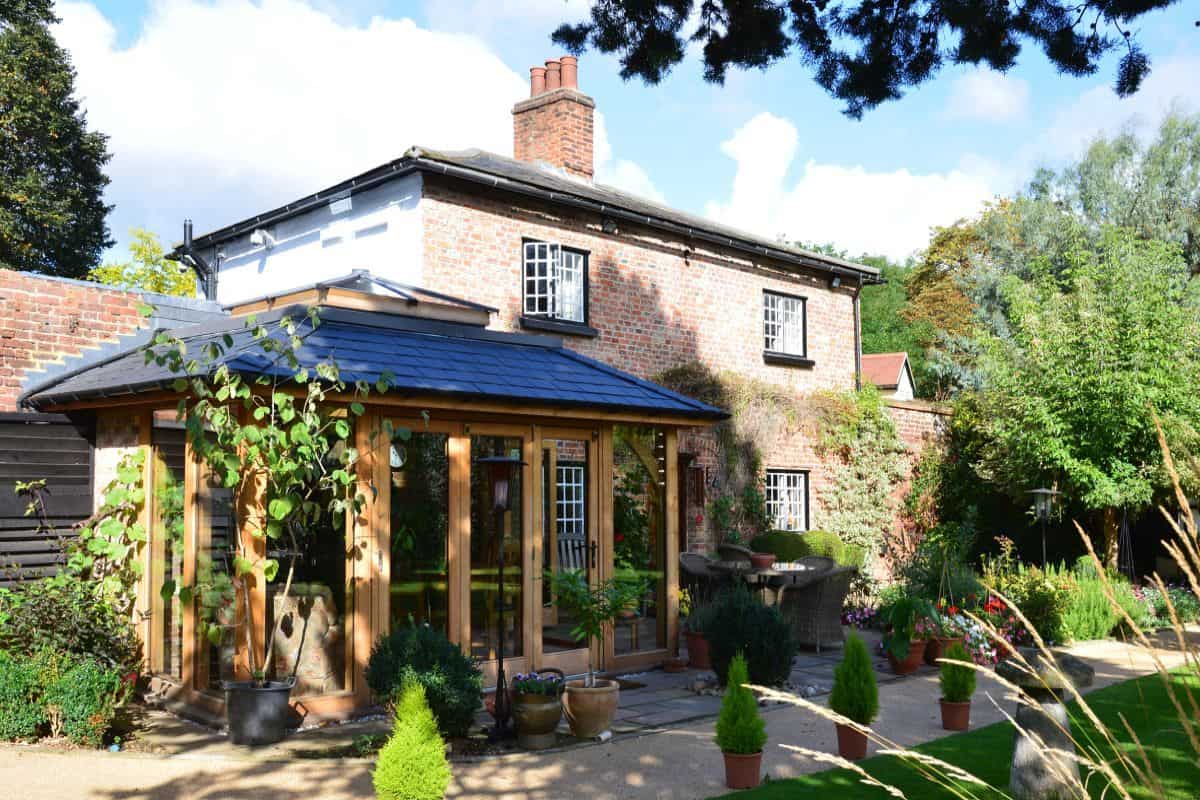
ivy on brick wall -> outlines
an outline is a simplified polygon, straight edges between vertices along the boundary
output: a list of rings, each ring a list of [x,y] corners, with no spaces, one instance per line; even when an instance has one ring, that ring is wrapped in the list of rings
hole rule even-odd
[[[862,547],[868,553],[858,588],[869,592],[873,589],[875,568],[881,559],[887,564],[895,561],[901,554],[892,552],[897,507],[900,501],[895,490],[907,474],[908,464],[906,452],[880,394],[872,385],[857,392],[817,392],[809,397],[818,433],[818,450],[830,470],[828,485],[821,498],[824,511],[822,527],[837,534],[844,542]]]

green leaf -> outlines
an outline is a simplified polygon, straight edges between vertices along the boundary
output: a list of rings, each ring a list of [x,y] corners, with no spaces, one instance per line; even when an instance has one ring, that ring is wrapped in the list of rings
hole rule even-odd
[[[253,573],[253,562],[241,555],[234,555],[233,562],[234,574],[239,577]]]
[[[293,513],[296,506],[294,498],[290,496],[283,496],[272,499],[268,505],[268,512],[271,518],[275,520],[283,520]]]
[[[264,579],[269,582],[275,580],[279,571],[279,564],[277,560],[271,559],[264,560]]]
[[[206,637],[212,646],[217,647],[221,646],[222,634],[222,630],[219,626],[213,625],[208,625],[206,632]]]
[[[176,589],[176,582],[172,579],[165,580],[160,588],[160,596],[165,601],[169,601],[175,593]]]
[[[184,586],[179,589],[179,599],[181,604],[185,606],[190,605],[193,599],[194,591],[192,587]]]
[[[350,412],[356,416],[362,416],[365,412],[365,408],[362,403],[356,402],[352,402],[349,406]]]

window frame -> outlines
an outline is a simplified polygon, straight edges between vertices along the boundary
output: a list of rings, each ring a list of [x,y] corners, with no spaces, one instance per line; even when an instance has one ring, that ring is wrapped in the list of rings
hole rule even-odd
[[[806,469],[768,467],[765,471],[764,478],[764,498],[766,502],[773,530],[786,530],[790,532],[803,533],[811,530],[811,489],[810,470]],[[772,475],[789,476],[801,476],[803,480],[803,497],[804,511],[803,527],[799,529],[782,528],[777,526],[778,514],[772,513],[771,486],[770,479]],[[774,502],[778,504],[782,502],[777,498]]]
[[[816,363],[808,356],[807,343],[808,336],[807,313],[807,297],[771,289],[764,289],[760,315],[763,346],[763,354],[764,362],[777,365],[811,367]],[[797,353],[780,350],[774,350],[767,347],[768,331],[767,333],[767,297],[772,297],[799,302],[801,351]],[[781,334],[775,338],[782,338]]]
[[[557,242],[529,237],[521,237],[520,264],[521,300],[519,323],[524,328],[564,334],[594,337],[599,334],[590,324],[590,251]],[[527,246],[531,244],[539,244],[557,248],[560,253],[569,253],[581,257],[582,285],[581,292],[582,320],[575,320],[552,316],[548,313],[532,313],[528,311],[528,283],[526,255]],[[552,275],[546,278],[550,288],[554,287],[554,279]]]

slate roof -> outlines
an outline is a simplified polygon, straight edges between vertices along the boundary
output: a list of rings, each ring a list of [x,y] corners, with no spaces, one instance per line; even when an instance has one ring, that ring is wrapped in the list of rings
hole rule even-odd
[[[526,162],[477,149],[451,152],[413,146],[403,156],[293,202],[195,238],[194,247],[209,248],[254,229],[272,224],[411,172],[448,175],[479,184],[490,191],[503,190],[532,195],[548,202],[576,207],[670,232],[674,235],[704,240],[742,251],[823,272],[861,278],[867,283],[881,282],[878,269],[794,246],[661,205],[615,188],[574,177],[544,164]]]
[[[880,354],[863,354],[862,359],[862,369],[864,378],[876,386],[883,389],[897,389],[907,358],[907,352],[897,352]]]
[[[566,407],[714,420],[728,417],[725,412],[615,369],[565,348],[559,338],[485,330],[474,326],[336,308],[324,308],[319,326],[304,325],[302,346],[296,354],[303,365],[312,367],[333,355],[347,383],[363,380],[374,383],[388,370],[393,374],[390,395],[484,400],[521,407]],[[22,397],[22,404],[38,411],[75,401],[128,396],[158,389],[169,389],[177,376],[167,368],[145,363],[145,347],[138,347],[109,360],[37,386]],[[229,335],[233,341],[221,361],[240,373],[288,376],[291,372],[274,364],[255,343],[241,318],[173,332],[196,354],[208,343]],[[306,308],[293,306],[256,317],[268,328],[284,314],[303,319]]]

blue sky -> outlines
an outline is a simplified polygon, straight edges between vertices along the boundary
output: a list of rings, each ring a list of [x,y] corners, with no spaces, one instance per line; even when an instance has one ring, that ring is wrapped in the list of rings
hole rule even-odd
[[[60,4],[60,39],[74,53],[81,91],[94,124],[113,136],[113,233],[123,240],[129,225],[145,225],[172,241],[185,214],[202,230],[219,226],[398,155],[410,144],[509,148],[508,107],[521,96],[528,67],[560,53],[547,39],[556,22],[581,16],[580,0],[441,0],[427,3],[380,0],[94,0]],[[1038,164],[1060,165],[1098,133],[1133,123],[1148,131],[1171,103],[1200,110],[1200,31],[1183,3],[1141,19],[1139,38],[1154,60],[1155,71],[1138,97],[1120,101],[1110,92],[1115,56],[1091,79],[1058,76],[1041,53],[1027,48],[1008,75],[953,66],[904,98],[851,121],[796,62],[783,62],[768,71],[733,72],[724,87],[703,83],[697,60],[689,59],[658,87],[620,80],[615,60],[589,52],[580,61],[580,87],[596,98],[608,144],[597,177],[681,208],[769,234],[836,243],[854,253],[871,250],[900,258],[923,244],[929,227],[973,212],[986,198],[1013,191]]]

